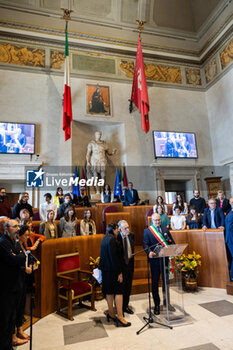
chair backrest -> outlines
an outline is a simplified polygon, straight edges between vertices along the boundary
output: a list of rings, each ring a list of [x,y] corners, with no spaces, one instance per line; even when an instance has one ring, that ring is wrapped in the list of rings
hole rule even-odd
[[[57,255],[56,258],[57,275],[58,274],[62,274],[67,273],[74,272],[80,269],[80,262],[79,253],[78,252],[74,253],[61,255]]]
[[[40,218],[39,211],[33,213],[32,221],[37,221],[42,220]]]
[[[106,219],[106,218],[105,214],[107,213],[111,213],[118,212],[118,209],[114,206],[108,206],[104,208],[102,214],[102,218],[104,222]]]
[[[148,227],[148,217],[151,216],[152,216],[153,212],[153,208],[151,208],[151,210],[150,208],[146,214],[146,223]]]

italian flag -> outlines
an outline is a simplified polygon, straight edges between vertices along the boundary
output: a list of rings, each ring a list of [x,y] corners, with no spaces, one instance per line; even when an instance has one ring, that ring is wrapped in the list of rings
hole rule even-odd
[[[63,129],[65,133],[65,141],[67,141],[71,136],[71,132],[72,112],[71,91],[70,84],[69,60],[68,36],[68,23],[66,23],[65,45],[65,59],[64,80],[64,84],[63,105]]]

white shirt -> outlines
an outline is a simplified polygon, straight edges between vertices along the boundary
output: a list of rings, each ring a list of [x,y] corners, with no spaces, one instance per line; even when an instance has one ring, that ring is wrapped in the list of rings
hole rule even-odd
[[[42,221],[47,221],[47,211],[49,210],[53,210],[55,214],[54,219],[55,221],[57,214],[57,206],[56,204],[51,202],[51,203],[48,204],[47,202],[40,204],[39,214]]]
[[[185,220],[185,216],[181,215],[177,216],[172,216],[171,218],[171,222],[174,226],[176,230],[181,230],[186,219]]]

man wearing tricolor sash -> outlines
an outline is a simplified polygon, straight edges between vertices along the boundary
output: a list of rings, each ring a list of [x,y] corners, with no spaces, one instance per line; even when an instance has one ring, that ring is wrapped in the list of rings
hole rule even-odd
[[[160,226],[161,222],[160,215],[155,212],[152,216],[152,221],[150,227],[144,230],[143,243],[143,247],[149,259],[151,271],[152,287],[152,293],[154,301],[154,311],[155,315],[160,315],[160,301],[158,285],[159,283],[160,274],[162,274],[163,295],[165,291],[164,277],[164,270],[162,258],[156,258],[160,247],[165,247],[171,244],[175,244],[175,243],[169,231],[166,227]],[[167,257],[166,260],[166,278],[168,284],[169,282],[169,276],[172,272],[172,267],[171,263]],[[170,311],[176,311],[170,303],[169,292],[168,295],[168,307]],[[166,307],[166,300],[164,295],[163,302]]]

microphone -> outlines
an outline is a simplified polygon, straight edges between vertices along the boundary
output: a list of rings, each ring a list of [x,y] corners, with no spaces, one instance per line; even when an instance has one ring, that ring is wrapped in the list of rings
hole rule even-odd
[[[34,262],[38,264],[40,264],[40,262],[31,252],[27,250],[26,253],[26,254],[28,257],[30,259]]]
[[[167,243],[172,243],[172,241],[169,237],[167,233],[168,232],[164,232],[163,236],[164,234],[164,239],[165,239]]]

